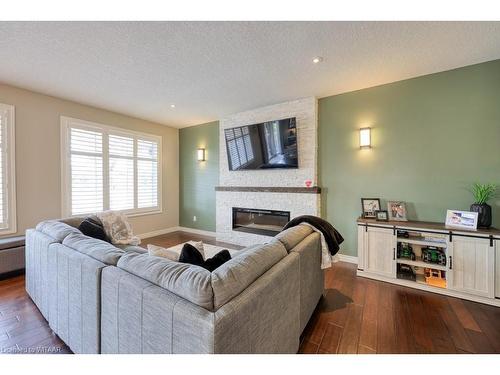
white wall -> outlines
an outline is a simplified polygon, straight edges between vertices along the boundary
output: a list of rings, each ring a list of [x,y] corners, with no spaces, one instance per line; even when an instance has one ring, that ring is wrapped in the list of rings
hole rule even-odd
[[[232,115],[220,121],[220,131],[219,144],[220,150],[219,169],[220,173],[219,186],[283,187],[305,187],[304,180],[311,179],[317,186],[317,100],[311,97],[265,107]],[[229,171],[224,133],[224,129],[291,117],[296,117],[299,164],[299,169],[282,169],[260,170]],[[253,192],[239,192],[217,191],[216,196],[216,228],[217,240],[244,245],[259,244],[269,240],[268,236],[253,234],[232,230],[232,208],[236,207],[290,211],[291,218],[301,215],[320,215],[320,198],[319,194],[299,193]]]

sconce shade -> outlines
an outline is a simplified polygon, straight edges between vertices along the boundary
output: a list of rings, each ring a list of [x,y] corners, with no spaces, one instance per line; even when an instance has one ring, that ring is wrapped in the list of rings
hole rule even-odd
[[[371,148],[371,128],[369,127],[365,127],[367,128],[362,128],[359,130],[360,142],[360,148],[362,149],[366,149]]]
[[[205,161],[205,149],[203,148],[198,148],[197,151],[197,160],[200,161]]]

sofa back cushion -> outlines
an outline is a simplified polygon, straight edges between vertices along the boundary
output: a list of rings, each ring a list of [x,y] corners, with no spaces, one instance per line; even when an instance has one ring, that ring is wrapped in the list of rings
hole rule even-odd
[[[45,234],[59,242],[61,242],[70,234],[75,234],[82,233],[78,229],[65,223],[61,222],[57,220],[48,220],[39,223],[36,227],[36,231],[37,230]]]
[[[289,252],[310,234],[314,231],[310,226],[304,225],[298,225],[287,229],[281,232],[274,237],[277,239],[283,244],[288,252]]]
[[[256,245],[245,249],[239,254],[213,271],[211,277],[214,299],[214,309],[216,310],[239,294],[262,275],[287,255],[287,251],[281,242],[273,238],[269,243],[262,245]]]
[[[87,215],[82,215],[80,216],[74,216],[61,219],[57,220],[60,222],[76,228],[78,228],[78,227],[85,218],[89,216]]]
[[[128,272],[144,279],[173,293],[197,305],[209,310],[213,310],[213,292],[211,284],[211,276],[210,272],[201,267],[169,260],[169,259],[151,256],[147,254],[129,253],[121,257],[117,265],[120,268]]]
[[[83,254],[85,254],[99,261],[108,265],[116,265],[121,256],[125,254],[124,251],[104,241],[88,237],[79,232],[77,233],[73,233],[64,238],[62,244]]]

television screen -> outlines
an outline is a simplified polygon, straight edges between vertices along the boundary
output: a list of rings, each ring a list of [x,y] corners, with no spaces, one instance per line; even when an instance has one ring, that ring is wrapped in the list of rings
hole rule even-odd
[[[296,121],[295,117],[285,119],[227,129],[225,129],[226,146],[228,157],[229,169],[233,171],[238,170],[279,168],[298,168],[297,136]]]

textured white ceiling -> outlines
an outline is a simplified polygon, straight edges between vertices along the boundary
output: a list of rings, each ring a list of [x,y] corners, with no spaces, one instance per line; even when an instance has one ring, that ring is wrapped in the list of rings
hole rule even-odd
[[[500,22],[0,22],[0,81],[9,84],[103,108],[176,127],[183,127],[218,119],[232,113],[307,96],[321,97],[500,58]],[[319,54],[325,61],[316,65],[310,61]],[[174,102],[176,109],[169,107]]]

